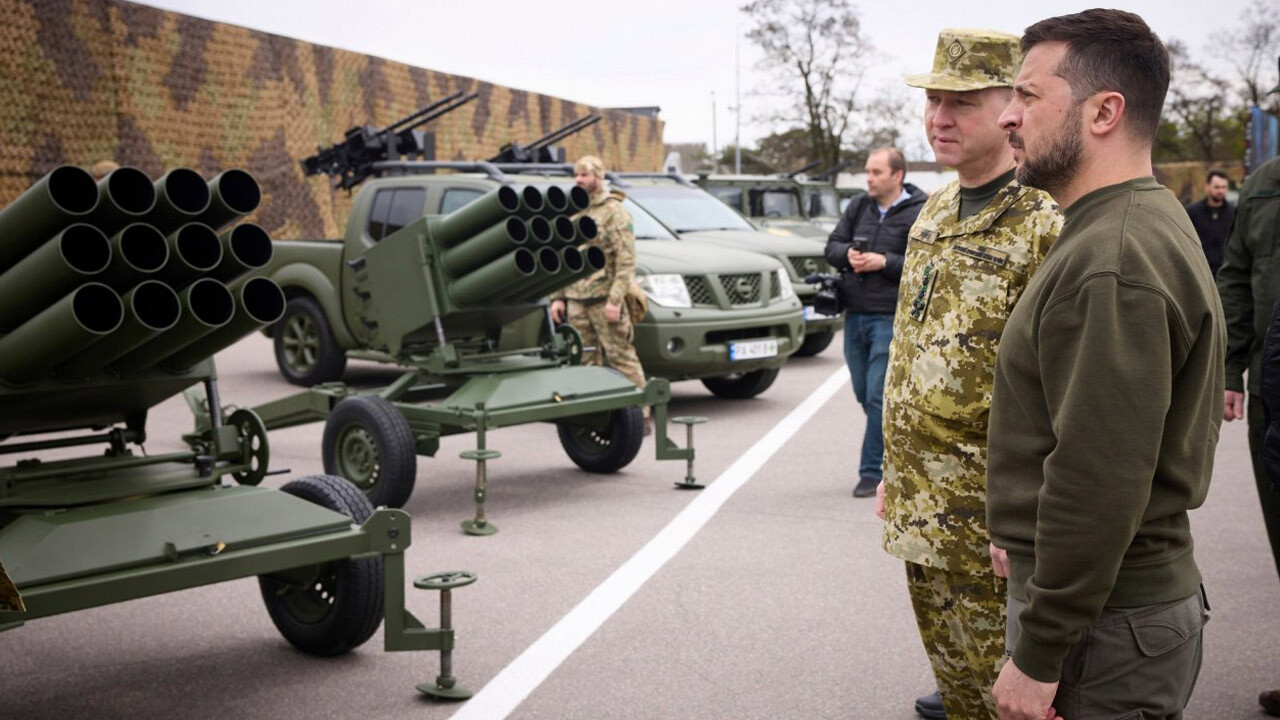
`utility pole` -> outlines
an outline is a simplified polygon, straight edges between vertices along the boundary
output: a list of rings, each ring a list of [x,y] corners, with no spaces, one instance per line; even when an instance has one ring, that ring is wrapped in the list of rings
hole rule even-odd
[[[715,90],[711,91],[712,111],[712,153],[713,163],[715,162],[718,154],[717,139]]]
[[[740,131],[741,108],[740,85],[740,73],[739,48],[740,32],[736,32],[735,37],[735,150],[734,156],[735,174],[741,174],[741,154]]]

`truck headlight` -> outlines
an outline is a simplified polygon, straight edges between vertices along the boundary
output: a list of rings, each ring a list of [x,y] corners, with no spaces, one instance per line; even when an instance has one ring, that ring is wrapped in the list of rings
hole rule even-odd
[[[780,298],[785,300],[797,296],[785,268],[777,268],[775,271],[780,288]]]
[[[659,274],[655,275],[646,275],[637,277],[638,284],[651,301],[666,307],[691,308],[692,304],[691,298],[686,285],[682,276],[678,274]]]

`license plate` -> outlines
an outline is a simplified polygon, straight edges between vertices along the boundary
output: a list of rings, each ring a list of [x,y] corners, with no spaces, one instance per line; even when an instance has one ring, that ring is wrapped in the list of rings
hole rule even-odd
[[[731,361],[737,361],[763,358],[776,357],[778,353],[778,343],[776,339],[733,342],[729,343],[729,357]]]
[[[820,313],[812,306],[807,305],[803,307],[803,316],[805,320],[824,319],[828,319],[836,316]]]

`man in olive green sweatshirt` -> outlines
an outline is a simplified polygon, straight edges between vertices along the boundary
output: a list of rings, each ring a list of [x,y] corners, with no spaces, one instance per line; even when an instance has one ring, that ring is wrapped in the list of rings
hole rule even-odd
[[[990,418],[987,511],[995,571],[1008,573],[1008,659],[992,690],[1001,719],[1180,718],[1198,674],[1202,655],[1201,628],[1208,617],[1186,514],[1205,500],[1222,415],[1225,335],[1221,304],[1194,229],[1175,197],[1152,178],[1151,148],[1168,83],[1168,51],[1139,16],[1117,10],[1090,10],[1035,23],[1021,37],[1025,59],[1015,84],[1013,100],[1000,119],[1014,150],[1019,182],[1048,191],[1064,211],[1064,228],[1009,318],[998,352]]]

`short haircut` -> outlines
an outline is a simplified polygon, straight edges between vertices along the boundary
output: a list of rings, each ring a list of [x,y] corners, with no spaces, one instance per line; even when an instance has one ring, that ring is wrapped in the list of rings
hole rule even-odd
[[[1020,43],[1024,54],[1037,44],[1048,42],[1064,42],[1068,50],[1055,73],[1066,80],[1072,89],[1073,99],[1078,103],[1097,92],[1114,91],[1124,96],[1129,129],[1133,137],[1149,141],[1154,141],[1170,79],[1170,62],[1167,48],[1139,15],[1112,9],[1090,9],[1078,13],[1045,19],[1027,27]]]
[[[1230,178],[1225,171],[1218,169],[1212,169],[1208,171],[1206,178],[1206,184],[1211,182],[1216,177],[1220,177],[1225,181],[1230,182]]]
[[[904,180],[908,166],[902,152],[893,146],[882,146],[871,150],[868,154],[868,158],[882,152],[887,153],[891,174],[895,172],[902,172]]]

